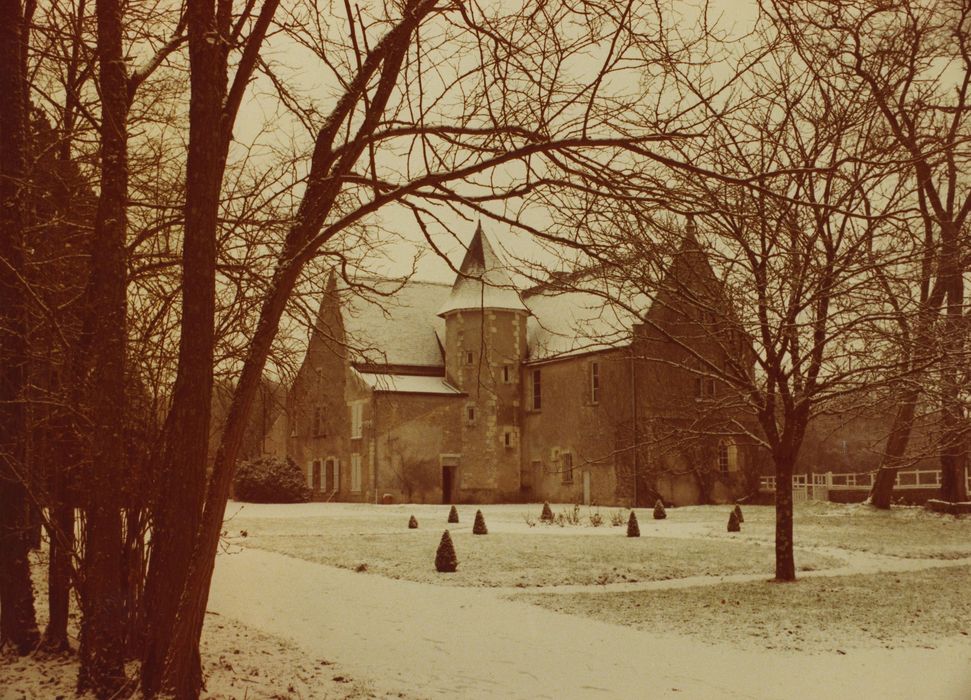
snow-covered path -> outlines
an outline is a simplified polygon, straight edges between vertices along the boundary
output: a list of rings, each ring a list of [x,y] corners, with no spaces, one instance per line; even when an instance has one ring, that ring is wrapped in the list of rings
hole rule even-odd
[[[495,591],[429,585],[352,572],[254,549],[245,549],[239,553],[219,556],[210,598],[209,610],[297,643],[309,656],[336,661],[359,678],[373,679],[376,691],[434,698],[658,698],[922,698],[966,700],[971,696],[971,645],[952,645],[934,649],[890,650],[849,650],[845,656],[740,650],[706,644],[673,635],[658,636],[635,629],[562,614],[501,598]]]

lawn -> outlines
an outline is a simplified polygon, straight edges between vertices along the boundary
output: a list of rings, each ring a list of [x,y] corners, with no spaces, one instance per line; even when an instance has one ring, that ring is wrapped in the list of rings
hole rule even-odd
[[[957,518],[930,512],[920,507],[895,507],[889,511],[882,511],[860,504],[842,504],[812,502],[795,505],[794,536],[797,545],[833,547],[906,558],[956,559],[971,556],[971,518]],[[774,536],[774,508],[770,506],[748,506],[744,508],[745,522],[743,533],[745,539],[771,542]],[[719,536],[724,532],[723,516],[718,508],[695,506],[668,510],[668,517],[703,525],[710,535]]]
[[[705,537],[699,522],[652,521],[649,511],[638,511],[643,537],[626,538],[626,527],[611,527],[609,516],[617,510],[601,510],[606,526],[538,524],[538,508],[527,506],[501,506],[483,507],[491,534],[477,537],[470,532],[475,508],[462,506],[460,524],[447,524],[447,508],[434,506],[376,507],[329,504],[315,508],[317,513],[330,511],[331,515],[299,517],[251,517],[249,513],[271,513],[270,509],[248,506],[226,525],[232,542],[320,563],[396,578],[436,584],[480,587],[529,587],[657,581],[689,577],[770,573],[773,569],[773,550],[769,542],[747,541],[737,535],[720,538]],[[450,529],[459,562],[458,572],[448,575],[438,574],[433,565],[436,549],[444,529]],[[815,570],[840,566],[841,560],[820,553],[799,553],[799,570]],[[419,517],[420,529],[407,529],[408,515],[413,512]],[[581,510],[581,523],[597,510]],[[314,505],[306,505],[307,513],[314,512]],[[527,523],[527,514],[535,525]]]
[[[617,593],[517,594],[515,598],[558,611],[653,631],[691,635],[716,643],[730,643],[737,646],[839,652],[852,647],[876,646],[891,647],[933,646],[950,637],[967,642],[971,629],[971,598],[968,594],[971,566],[950,566],[941,568],[889,574],[804,578],[790,585],[767,582],[724,583],[717,586]]]

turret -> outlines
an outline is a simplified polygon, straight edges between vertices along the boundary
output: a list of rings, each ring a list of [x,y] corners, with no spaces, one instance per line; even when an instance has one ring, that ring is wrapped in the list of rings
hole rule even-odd
[[[459,488],[467,500],[490,500],[519,493],[520,366],[526,355],[526,319],[529,313],[480,224],[471,239],[450,294],[438,314],[446,320],[446,375],[449,381],[468,395],[460,417],[463,448]]]

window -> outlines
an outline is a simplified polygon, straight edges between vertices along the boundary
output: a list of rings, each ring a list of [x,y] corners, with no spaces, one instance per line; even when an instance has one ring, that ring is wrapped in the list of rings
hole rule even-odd
[[[517,440],[516,441],[517,435],[515,428],[508,428],[503,431],[503,443],[504,447],[508,448],[512,448],[516,446]]]
[[[474,425],[476,418],[476,410],[474,405],[466,405],[466,425]]]
[[[694,395],[695,399],[699,400],[703,398],[703,378],[699,377],[694,377]]]
[[[321,464],[320,460],[314,460],[312,463],[310,479],[310,483],[308,484],[311,488],[315,492],[320,490],[321,482]]]
[[[716,383],[714,378],[710,378],[706,380],[706,396],[709,398],[714,398],[716,394]]]
[[[721,440],[718,446],[718,472],[721,474],[727,474],[738,471],[737,458],[737,446],[733,443],[729,441]]]
[[[362,489],[362,473],[361,456],[358,452],[351,454],[351,478],[350,491],[356,493],[360,493]]]
[[[351,439],[357,439],[362,437],[363,421],[363,403],[359,402],[355,402],[350,406],[351,414]]]
[[[698,376],[694,378],[694,395],[696,400],[701,400],[706,398],[711,399],[715,397],[716,393],[716,379]]]
[[[323,427],[322,412],[322,408],[319,406],[315,406],[314,411],[314,435],[319,436],[324,435]]]
[[[594,361],[590,363],[590,402],[593,404],[598,404],[600,396],[600,376],[599,361]]]
[[[531,404],[532,410],[537,411],[541,410],[542,406],[541,381],[541,369],[536,369],[532,371],[532,397]]]
[[[563,484],[573,484],[573,460],[572,453],[565,452],[560,454],[560,461],[562,480]]]
[[[514,383],[514,379],[515,375],[512,365],[504,365],[502,374],[503,382],[507,384]]]
[[[465,365],[474,365],[474,352],[470,350],[465,352]]]

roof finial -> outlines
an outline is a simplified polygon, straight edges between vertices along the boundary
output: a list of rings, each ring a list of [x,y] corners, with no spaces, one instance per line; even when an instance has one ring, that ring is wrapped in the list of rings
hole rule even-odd
[[[686,216],[686,224],[685,228],[686,236],[689,240],[697,240],[697,227],[693,213],[688,213]]]

